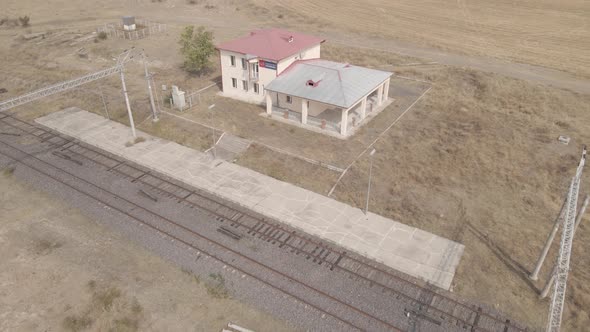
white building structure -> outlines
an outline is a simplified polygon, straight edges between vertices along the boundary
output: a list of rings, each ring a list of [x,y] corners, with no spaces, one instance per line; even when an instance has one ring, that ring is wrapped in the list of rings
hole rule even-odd
[[[384,106],[388,99],[390,78],[393,73],[320,59],[298,60],[268,85],[266,91],[266,112],[270,117],[274,114],[299,122],[303,125],[309,125],[318,126],[323,129],[330,129],[337,131],[341,136],[345,137],[349,135],[349,127],[358,126],[364,122],[368,114],[373,113]],[[329,123],[333,128],[327,128]]]
[[[266,104],[266,114],[270,117],[342,138],[346,138],[390,103],[389,96],[390,79],[393,73],[320,59],[320,47],[324,40],[320,38],[279,29],[254,30],[247,36],[218,45],[222,80],[222,95],[252,103]]]
[[[126,31],[132,31],[136,30],[136,26],[135,17],[133,16],[123,16],[122,20],[123,24],[123,29]]]
[[[222,78],[222,85],[223,95],[229,97],[253,103],[264,103],[265,87],[290,65],[296,60],[318,58],[320,57],[320,46],[324,39],[299,33],[291,32],[280,29],[265,29],[253,31],[247,36],[218,45],[220,63]]]

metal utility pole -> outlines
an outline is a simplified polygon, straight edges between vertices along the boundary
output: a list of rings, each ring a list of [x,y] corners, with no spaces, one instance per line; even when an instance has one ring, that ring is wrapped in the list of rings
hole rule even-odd
[[[533,271],[528,277],[532,280],[538,280],[538,275],[550,248],[561,223],[562,223],[565,214],[567,198],[563,203],[559,214],[555,222],[552,230],[544,246],[540,256]]]
[[[548,280],[541,293],[539,297],[542,299],[546,297],[547,296],[552,285],[554,284],[556,271],[557,269],[557,264],[555,264],[550,275],[550,279]],[[588,205],[590,201],[590,196],[586,194],[585,199],[577,216],[574,229],[574,234],[577,229],[585,212]]]
[[[145,73],[145,75],[147,83],[150,102],[152,113],[152,120],[153,122],[157,122],[159,120],[158,117],[153,94],[151,82],[151,76],[148,72],[147,63],[145,54],[143,54],[143,61]]]
[[[366,199],[365,212],[364,210],[365,216],[368,212],[369,203],[371,184],[372,173],[373,161],[373,156],[377,150],[373,149],[372,150],[369,154],[370,160],[369,176],[368,181],[368,187],[367,192]]]
[[[110,114],[109,114],[107,106],[101,86],[99,86],[99,90],[100,94],[104,109],[108,119],[110,120]]]
[[[574,228],[574,232],[578,230],[577,229],[585,212],[587,207],[590,202],[590,195],[587,194],[585,197],[584,201],[577,216]]]
[[[549,317],[547,327],[547,331],[554,332],[558,332],[560,329],[567,285],[567,279],[575,229],[577,204],[582,171],[585,164],[586,152],[586,147],[584,147],[581,158],[577,169],[571,183],[566,206],[566,210],[564,226],[562,232],[561,243],[556,266],[554,290],[551,304],[549,312]]]
[[[213,126],[211,126],[212,132],[213,143],[212,148],[213,156],[215,160],[216,157],[216,145],[215,130]],[[211,113],[209,113],[211,125],[212,123],[212,112],[213,108],[217,105],[213,104],[209,106],[208,109]]]
[[[133,117],[130,106],[130,104],[126,87],[124,73],[124,72],[123,68],[120,72],[120,76],[121,78],[123,91],[124,95],[129,118],[133,137],[136,138],[136,134],[134,122]]]
[[[117,73],[123,70],[123,66],[124,60],[118,62],[115,66],[93,73],[81,77],[66,81],[36,90],[4,101],[0,101],[0,112],[6,111],[10,109],[42,98],[48,96],[72,89],[87,83],[95,81]]]

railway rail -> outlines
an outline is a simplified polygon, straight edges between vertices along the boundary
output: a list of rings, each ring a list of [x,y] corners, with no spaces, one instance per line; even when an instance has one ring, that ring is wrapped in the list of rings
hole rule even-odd
[[[269,274],[284,278],[312,291],[334,302],[338,305],[347,308],[351,311],[365,316],[373,321],[383,324],[388,330],[401,331],[400,329],[388,322],[334,297],[323,291],[308,285],[271,267],[250,258],[217,241],[216,241],[180,224],[130,201],[119,195],[96,185],[68,171],[54,165],[34,155],[0,140],[0,145],[16,151],[18,156],[13,153],[0,152],[3,155],[18,162],[35,171],[61,184],[66,186],[80,194],[88,197],[111,209],[120,213],[170,238],[220,262],[229,267],[291,297],[298,301],[338,320],[347,325],[361,331],[366,330],[342,315],[327,310],[305,299],[282,287],[277,286],[265,279],[238,266],[232,260],[223,258],[209,250],[203,248],[184,238],[151,223],[135,215],[136,211],[143,211],[171,225],[180,230],[229,252],[247,261],[265,269]],[[94,188],[123,203],[126,207],[116,205],[98,195],[93,194],[77,185],[73,185],[39,166],[34,165],[31,160],[41,163],[54,170],[66,175],[75,181]],[[342,311],[341,307],[333,311]]]
[[[282,225],[278,222],[264,217],[235,204],[229,203],[211,193],[202,191],[111,154],[40,126],[32,124],[9,115],[4,115],[0,120],[1,125],[36,137],[57,152],[58,156],[80,165],[86,162],[90,162],[104,170],[145,186],[158,195],[172,199],[191,208],[203,210],[215,218],[221,225],[218,231],[237,240],[243,236],[248,235],[277,246],[327,269],[348,274],[349,278],[365,283],[372,287],[378,287],[381,291],[407,303],[407,314],[427,320],[437,325],[454,326],[461,330],[491,332],[509,332],[528,331],[526,328],[495,313],[489,312],[478,306],[461,301],[430,286],[402,275],[398,272],[370,261],[354,253],[350,253]]]

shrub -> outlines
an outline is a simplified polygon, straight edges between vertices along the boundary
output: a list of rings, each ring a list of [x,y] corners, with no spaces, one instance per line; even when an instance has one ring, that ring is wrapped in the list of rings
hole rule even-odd
[[[20,23],[22,27],[28,27],[30,25],[29,20],[30,22],[30,17],[28,16],[18,17],[19,23]]]
[[[100,40],[106,40],[108,36],[106,32],[104,31],[102,31],[98,33],[97,38]]]
[[[213,43],[213,32],[205,30],[205,28],[200,26],[195,33],[194,26],[187,26],[181,34],[179,42],[181,46],[180,52],[184,58],[183,68],[192,73],[201,73],[210,66],[209,58],[215,51],[215,47]]]
[[[71,315],[64,318],[62,324],[65,330],[72,331],[80,331],[86,329],[91,326],[93,322],[91,318],[84,316]]]
[[[217,273],[213,274],[208,275],[212,280],[206,283],[205,286],[208,294],[214,298],[220,299],[224,299],[229,297],[229,293],[225,285],[225,280],[221,274]]]
[[[10,176],[14,173],[15,169],[15,167],[8,167],[3,170],[3,174],[8,177],[9,176]]]

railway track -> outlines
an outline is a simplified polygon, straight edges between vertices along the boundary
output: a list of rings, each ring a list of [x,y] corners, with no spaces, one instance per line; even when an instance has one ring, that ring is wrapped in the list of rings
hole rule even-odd
[[[210,257],[231,268],[240,272],[313,308],[336,319],[353,328],[361,331],[366,330],[342,315],[327,310],[282,287],[276,285],[268,280],[273,277],[283,278],[336,303],[338,306],[348,308],[348,316],[352,312],[365,316],[371,320],[383,324],[388,330],[401,331],[399,328],[384,320],[347,303],[323,291],[308,285],[288,275],[244,255],[223,244],[163,216],[134,203],[119,195],[96,185],[70,172],[45,161],[25,151],[4,142],[0,141],[0,145],[18,152],[16,153],[8,153],[4,151],[0,151],[2,155],[14,160],[20,160],[19,163],[69,188],[82,195],[86,196],[119,213],[195,250],[199,253]],[[175,228],[196,238],[203,240],[261,268],[265,269],[268,278],[263,278],[238,266],[229,259],[221,257],[209,250],[197,245],[183,236],[176,235],[164,228],[146,221],[142,218],[137,216],[137,211],[142,211]],[[81,187],[92,187],[120,203],[115,204],[110,200],[93,193],[89,190]],[[53,175],[54,170],[74,181],[63,180],[60,176]],[[69,182],[85,183],[83,185],[75,185]],[[342,311],[341,307],[333,311]],[[43,168],[49,168],[53,170],[49,171]],[[43,164],[43,167],[34,164]]]
[[[224,203],[224,199],[159,174],[106,152],[76,141],[68,137],[5,114],[0,120],[0,124],[36,137],[54,149],[58,156],[74,162],[79,165],[88,162],[104,170],[145,186],[150,191],[173,200],[188,207],[205,211],[216,219],[220,224],[218,231],[235,239],[247,236],[275,245],[281,250],[285,250],[301,257],[309,262],[333,271],[344,273],[350,278],[366,284],[370,287],[378,287],[383,293],[393,296],[407,304],[406,309],[408,317],[412,316],[429,321],[434,324],[469,331],[502,332],[527,331],[527,329],[493,312],[489,312],[478,306],[461,301],[439,291],[429,285],[411,279],[393,270],[370,261],[354,253],[348,253],[307,235],[298,232],[234,204]],[[154,194],[145,193],[155,199],[159,199]],[[398,329],[390,325],[389,328]]]

